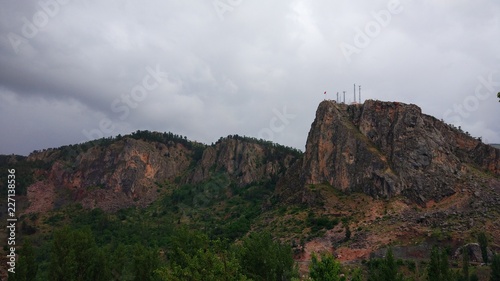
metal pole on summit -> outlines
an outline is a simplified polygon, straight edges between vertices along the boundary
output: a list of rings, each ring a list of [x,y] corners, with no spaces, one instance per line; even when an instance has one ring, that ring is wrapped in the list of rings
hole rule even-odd
[[[339,92],[337,92],[337,96],[336,101],[338,104],[339,100]]]
[[[359,85],[359,89],[358,93],[359,97],[359,101],[361,104],[361,85]]]
[[[345,91],[343,91],[343,103],[345,103]]]
[[[356,86],[354,83],[354,103],[356,103]]]

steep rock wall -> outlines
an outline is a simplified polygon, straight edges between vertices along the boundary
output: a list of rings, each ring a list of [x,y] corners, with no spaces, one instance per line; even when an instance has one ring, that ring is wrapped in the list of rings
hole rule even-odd
[[[307,139],[306,148],[300,167],[294,167],[299,176],[288,173],[278,184],[277,195],[290,193],[302,194],[299,189],[308,184],[328,184],[335,188],[348,192],[363,192],[376,198],[396,196],[402,194],[415,202],[423,205],[430,200],[438,201],[457,192],[462,186],[472,184],[466,175],[472,167],[496,176],[500,175],[500,151],[431,116],[423,114],[418,106],[394,102],[385,102],[368,100],[363,104],[346,105],[330,101],[323,101],[318,108]],[[290,178],[294,178],[294,184],[290,184]],[[286,189],[295,190],[290,192]]]

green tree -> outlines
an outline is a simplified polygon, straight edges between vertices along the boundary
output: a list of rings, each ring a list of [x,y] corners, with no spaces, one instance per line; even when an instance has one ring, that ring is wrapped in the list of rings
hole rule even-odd
[[[393,253],[391,248],[389,248],[386,254],[384,273],[384,280],[390,281],[393,280],[398,280],[403,278],[399,277],[398,279],[398,270],[394,257]]]
[[[197,281],[197,280],[214,281],[218,281],[222,280],[227,281],[231,281],[246,280],[245,276],[241,275],[239,262],[236,258],[234,254],[224,250],[220,252],[216,250],[206,249],[199,249],[194,256],[186,257],[188,262],[186,266],[182,267],[178,264],[172,263],[167,266],[160,268],[157,272],[162,280]]]
[[[266,232],[261,233],[253,233],[249,236],[243,239],[243,244],[238,248],[240,263],[242,267],[242,272],[248,277],[255,280],[289,280],[294,277],[298,276],[291,247],[278,242],[274,242],[270,233]]]
[[[351,281],[363,281],[364,279],[360,268],[355,268],[351,276]]]
[[[463,280],[469,280],[469,268],[470,264],[469,255],[469,248],[467,247],[463,247],[462,252],[462,274]]]
[[[219,240],[210,241],[206,234],[190,231],[186,228],[181,228],[174,233],[170,238],[167,254],[168,264],[156,270],[157,275],[163,280],[222,280],[227,281],[246,280],[242,273],[240,263],[235,252],[229,250],[227,244]]]
[[[30,240],[26,240],[19,254],[17,266],[15,274],[9,274],[9,280],[14,281],[32,281],[36,279],[38,269],[38,265],[35,259],[35,253],[32,244]]]
[[[309,267],[309,275],[312,280],[317,281],[340,281],[341,267],[340,263],[334,259],[334,257],[330,254],[322,254],[320,260],[318,260],[317,256],[313,253],[311,263]]]
[[[500,281],[500,254],[495,254],[493,257],[491,264],[491,270],[490,281]]]
[[[483,262],[486,264],[488,264],[488,251],[487,253],[488,242],[486,234],[484,232],[480,232],[478,235],[478,241],[481,251]]]
[[[450,281],[453,279],[453,275],[449,268],[448,254],[445,249],[440,250],[437,246],[434,246],[431,251],[431,255],[428,267],[427,268],[427,280],[432,281]]]
[[[430,281],[439,281],[441,280],[440,267],[440,261],[439,263],[440,256],[438,247],[434,246],[431,251],[431,254],[429,264],[427,268],[427,276],[428,276],[427,280]]]
[[[77,280],[77,267],[76,256],[73,248],[72,247],[73,240],[72,236],[72,232],[67,227],[63,229],[58,231],[53,234],[53,241],[50,254],[49,277],[50,279],[56,281]]]
[[[348,224],[346,227],[345,237],[345,241],[349,241],[351,237],[351,233],[352,235],[350,228]]]
[[[124,276],[127,263],[129,259],[128,255],[129,251],[128,247],[121,243],[116,246],[112,252],[112,254],[110,257],[110,268],[113,279],[114,280],[121,280],[125,279]]]
[[[55,232],[50,254],[49,275],[50,280],[58,281],[73,280],[79,281],[82,280],[109,280],[111,277],[109,267],[104,253],[100,252],[95,243],[94,237],[89,228],[78,230],[71,230],[67,227]]]
[[[370,260],[369,274],[368,281],[402,281],[403,279],[402,274],[398,273],[398,267],[394,258],[393,252],[391,248],[389,248],[386,253],[386,258],[379,260]]]
[[[445,249],[442,249],[440,253],[439,262],[439,266],[441,278],[442,281],[452,281],[452,274],[449,268],[448,254]]]
[[[207,249],[210,245],[210,241],[207,235],[189,230],[189,229],[183,227],[179,229],[170,237],[169,242],[167,257],[167,259],[174,262],[178,265],[183,268],[189,266],[190,258],[196,255],[199,249]]]
[[[157,252],[153,249],[148,248],[140,244],[136,244],[135,246],[133,258],[134,260],[133,267],[134,281],[147,281],[154,280],[155,276],[155,271],[158,269],[160,261]]]

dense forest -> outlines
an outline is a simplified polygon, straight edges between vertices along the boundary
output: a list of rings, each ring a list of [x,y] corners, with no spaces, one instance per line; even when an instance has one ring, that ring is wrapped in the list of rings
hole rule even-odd
[[[140,222],[122,227],[108,215],[98,210],[77,214],[68,226],[61,227],[42,241],[25,238],[15,274],[9,275],[9,280],[185,280],[299,280],[300,277],[291,246],[273,239],[272,234],[265,232],[256,232],[235,241],[224,239],[211,239],[203,232],[190,230],[185,227],[165,224],[153,226]],[[491,270],[489,279],[479,279],[478,271],[485,275],[484,268],[472,267],[468,260],[468,253],[462,253],[461,268],[451,268],[447,249],[433,247],[429,260],[417,262],[416,261],[395,259],[390,247],[383,258],[372,258],[357,266],[344,266],[330,254],[323,253],[319,257],[313,254],[309,269],[309,280],[396,281],[411,280],[448,281],[500,280],[500,255],[495,255],[490,263]]]
[[[135,208],[123,209],[115,213],[107,213],[99,209],[87,210],[76,203],[47,214],[31,214],[23,216],[19,237],[21,245],[15,274],[11,274],[9,280],[306,280],[299,273],[298,265],[294,260],[300,247],[284,240],[265,230],[252,229],[252,225],[262,211],[259,202],[269,194],[265,186],[249,188],[253,193],[247,189],[230,199],[226,198],[220,190],[212,190],[203,205],[198,205],[192,199],[209,190],[211,183],[198,186],[188,185],[182,186],[145,209]],[[500,281],[500,255],[496,255],[484,266],[469,262],[469,253],[464,251],[460,260],[451,260],[451,249],[434,247],[429,254],[430,258],[425,260],[404,260],[395,258],[390,247],[383,257],[374,256],[359,263],[342,265],[335,257],[328,253],[313,254],[308,270],[308,280],[366,280],[371,281],[410,280],[451,280],[481,280]],[[347,225],[347,220],[331,221],[321,217],[309,216],[306,223],[314,226],[316,235],[321,235],[321,230],[330,228],[341,223]],[[488,235],[481,232],[477,238],[482,250],[488,247]],[[225,212],[208,211],[217,206],[221,200],[230,202]],[[218,180],[219,184],[224,181],[222,174]],[[36,222],[40,223],[38,229],[32,226]]]

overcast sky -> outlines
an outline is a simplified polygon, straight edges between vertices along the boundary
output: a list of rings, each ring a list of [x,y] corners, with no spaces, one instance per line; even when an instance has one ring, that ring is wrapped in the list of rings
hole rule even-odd
[[[122,135],[138,130],[170,131],[209,144],[230,133],[267,139],[303,150],[318,104],[325,98],[336,99],[336,92],[346,91],[346,102],[353,102],[353,84],[361,85],[361,98],[418,104],[425,113],[454,124],[489,143],[500,143],[500,104],[495,96],[500,89],[500,2],[496,0],[439,0],[295,1],[229,0],[143,1],[45,0],[23,1],[0,0],[0,154],[28,154],[34,150],[78,143],[100,137]]]

